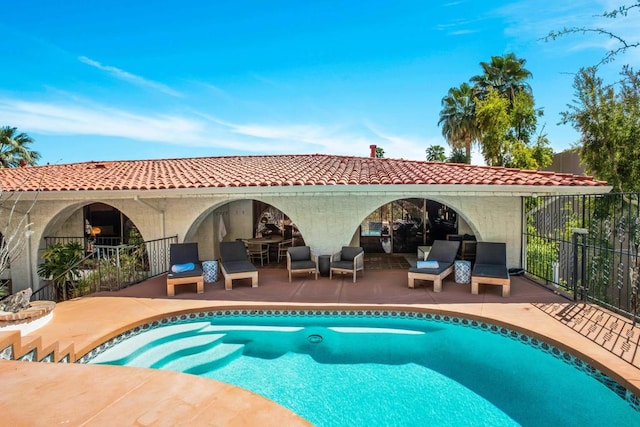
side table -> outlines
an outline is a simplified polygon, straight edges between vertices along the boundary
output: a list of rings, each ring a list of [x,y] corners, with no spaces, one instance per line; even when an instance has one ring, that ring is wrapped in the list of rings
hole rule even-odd
[[[329,277],[330,269],[331,255],[319,255],[318,258],[318,268],[320,276],[325,277]]]
[[[218,261],[203,261],[202,264],[203,274],[205,283],[212,283],[218,281]]]
[[[464,260],[456,260],[454,263],[454,270],[455,282],[459,284],[469,284],[471,275],[471,262]]]

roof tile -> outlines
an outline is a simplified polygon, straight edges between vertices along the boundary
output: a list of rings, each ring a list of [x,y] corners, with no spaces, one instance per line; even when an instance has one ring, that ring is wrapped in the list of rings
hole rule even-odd
[[[138,190],[274,186],[366,185],[416,184],[570,186],[605,186],[605,182],[596,180],[590,177],[541,171],[528,171],[506,168],[398,159],[338,156],[332,155],[314,154],[302,155],[230,156],[174,159],[89,162],[4,169],[0,169],[0,183],[2,191],[77,191],[100,190]]]

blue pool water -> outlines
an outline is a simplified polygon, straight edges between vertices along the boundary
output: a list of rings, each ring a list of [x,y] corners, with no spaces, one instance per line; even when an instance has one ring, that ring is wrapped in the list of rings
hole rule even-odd
[[[318,426],[373,425],[475,425],[498,426],[523,425],[640,425],[640,414],[631,403],[620,396],[625,391],[610,379],[569,355],[534,339],[491,325],[435,315],[389,314],[378,315],[234,315],[194,315],[190,318],[165,320],[125,334],[91,353],[83,361],[167,369],[199,375],[233,384],[255,392],[283,405]]]

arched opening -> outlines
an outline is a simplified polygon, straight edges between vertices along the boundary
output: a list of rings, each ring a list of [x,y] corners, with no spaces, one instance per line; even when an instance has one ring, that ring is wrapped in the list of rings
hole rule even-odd
[[[86,240],[97,245],[104,245],[115,246],[121,244],[128,244],[132,239],[137,244],[140,240],[140,234],[133,222],[121,211],[107,204],[97,202],[84,206],[83,211],[85,241]]]
[[[305,245],[302,235],[295,224],[287,214],[281,211],[276,207],[266,203],[257,200],[253,200],[253,216],[255,227],[253,237],[266,237],[276,235],[281,235],[284,240],[294,239],[293,246],[301,246]]]
[[[248,245],[260,240],[266,240],[265,244],[269,253],[269,257],[259,261],[257,266],[269,266],[284,265],[286,246],[300,246],[306,244],[293,219],[276,206],[259,200],[251,199],[242,199],[228,202],[211,208],[201,214],[191,226],[185,235],[184,242],[197,242],[201,259],[206,260],[215,260],[219,258],[219,242],[239,240],[244,241]]]
[[[61,211],[53,221],[47,226],[44,236],[44,250],[58,243],[65,244],[76,241],[82,244],[86,253],[92,252],[96,245],[109,246],[116,246],[124,244],[137,244],[143,241],[141,234],[133,222],[128,216],[113,206],[98,201],[81,206],[71,206]]]
[[[168,247],[175,240],[175,236],[145,242],[133,221],[117,208],[104,203],[95,202],[69,205],[57,213],[46,225],[40,243],[37,266],[38,272],[42,284],[31,298],[60,300],[84,295],[92,292],[118,290],[166,271],[168,263]]]
[[[434,240],[446,240],[447,236],[458,234],[460,229],[467,233],[469,227],[456,211],[445,204],[432,200],[420,198],[409,198],[396,200],[381,206],[369,214],[362,222],[360,226],[360,244],[364,249],[366,253],[391,253],[402,254],[406,253],[415,254],[420,246],[430,246]]]

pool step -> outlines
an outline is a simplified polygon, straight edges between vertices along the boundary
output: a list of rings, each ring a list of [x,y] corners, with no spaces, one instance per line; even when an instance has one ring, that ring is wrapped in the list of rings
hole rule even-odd
[[[147,349],[147,350],[129,361],[126,365],[131,366],[157,368],[162,368],[167,362],[193,354],[207,350],[219,344],[220,340],[226,336],[223,334],[199,334],[197,335],[183,337],[171,340]]]
[[[217,369],[229,363],[239,357],[242,353],[244,348],[244,344],[219,343],[207,350],[177,358],[158,367],[162,369],[176,371],[198,375],[209,371]]]
[[[165,326],[152,329],[126,339],[119,343],[115,348],[109,349],[92,359],[90,363],[111,364],[125,364],[146,351],[151,347],[181,338],[187,336],[191,336],[197,333],[205,330],[211,326],[209,322],[196,322],[190,323]]]

